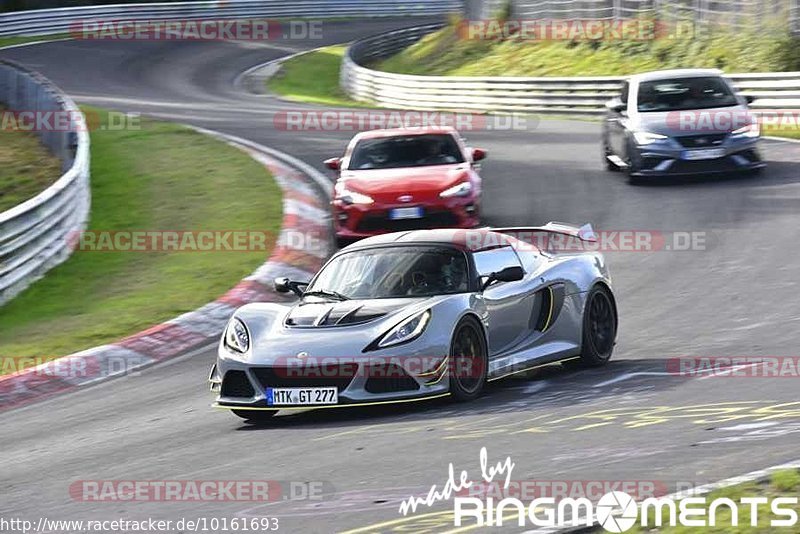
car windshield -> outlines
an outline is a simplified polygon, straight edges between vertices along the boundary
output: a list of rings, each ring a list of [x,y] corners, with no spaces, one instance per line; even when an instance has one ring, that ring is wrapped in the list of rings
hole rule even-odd
[[[344,253],[325,266],[308,290],[325,299],[321,292],[335,293],[350,299],[369,299],[431,296],[464,292],[468,290],[468,271],[465,255],[457,250],[444,247],[392,246]]]
[[[650,112],[688,110],[734,106],[738,104],[736,97],[723,79],[717,76],[709,76],[648,81],[639,84],[637,108],[639,112]]]
[[[464,158],[454,137],[448,134],[427,134],[425,135],[407,135],[392,137],[365,139],[358,142],[354,149],[348,166],[349,170],[370,169],[381,169],[438,165],[464,163]]]

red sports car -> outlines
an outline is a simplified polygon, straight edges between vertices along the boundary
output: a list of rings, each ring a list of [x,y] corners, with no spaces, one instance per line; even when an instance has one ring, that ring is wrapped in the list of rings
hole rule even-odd
[[[375,130],[360,133],[351,140],[343,157],[325,160],[326,167],[337,171],[332,206],[337,242],[341,245],[362,238],[386,232],[430,228],[472,228],[479,225],[481,189],[481,180],[476,163],[486,157],[486,151],[478,148],[467,148],[455,128],[426,128]]]

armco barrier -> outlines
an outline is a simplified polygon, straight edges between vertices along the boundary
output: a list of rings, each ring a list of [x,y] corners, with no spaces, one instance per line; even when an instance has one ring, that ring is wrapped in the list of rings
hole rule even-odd
[[[25,11],[0,14],[0,35],[39,35],[69,32],[73,25],[90,21],[115,21],[148,20],[156,21],[175,20],[282,18],[297,18],[306,17],[329,18],[355,16],[398,16],[433,15],[461,11],[462,3],[458,0],[295,0],[227,0],[213,1],[104,5]]]
[[[414,43],[427,34],[439,29],[442,25],[427,25],[390,32],[360,40],[351,45],[343,61],[340,76],[340,84],[344,92],[356,100],[390,108],[428,110],[469,110],[477,112],[512,112],[594,115],[604,112],[604,103],[618,92],[622,76],[590,77],[487,77],[402,75],[371,69],[370,64],[394,54]],[[743,94],[752,96],[756,99],[751,108],[759,111],[800,109],[800,72],[733,74],[728,75]]]
[[[37,131],[43,144],[62,161],[62,176],[40,194],[0,214],[0,305],[5,303],[40,277],[47,271],[65,260],[71,253],[70,236],[84,228],[88,218],[90,201],[90,156],[89,137],[85,127],[79,126],[72,131]],[[65,111],[74,117],[83,117],[73,101],[46,79],[38,74],[12,62],[0,60],[0,102],[10,110],[41,112],[52,111]]]

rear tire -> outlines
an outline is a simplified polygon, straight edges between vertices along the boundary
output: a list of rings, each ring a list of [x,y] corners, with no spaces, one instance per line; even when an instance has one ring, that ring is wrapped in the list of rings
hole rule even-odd
[[[231,410],[235,415],[252,423],[259,424],[267,422],[271,420],[277,412],[277,410]]]
[[[582,348],[579,362],[586,367],[596,367],[604,365],[609,361],[612,355],[616,337],[618,319],[615,305],[612,297],[608,289],[601,285],[596,285],[590,291],[586,301],[583,320]]]
[[[480,396],[486,383],[488,366],[488,350],[481,326],[473,316],[467,316],[458,323],[451,342],[450,355],[450,393],[456,401],[462,402],[472,400]]]

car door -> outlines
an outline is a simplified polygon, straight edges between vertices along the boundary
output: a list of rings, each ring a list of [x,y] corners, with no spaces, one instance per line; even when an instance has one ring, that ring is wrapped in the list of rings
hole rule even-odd
[[[487,336],[490,355],[495,356],[512,349],[529,331],[529,321],[533,299],[522,289],[526,283],[524,279],[516,282],[499,282],[491,284],[482,293],[488,316]],[[477,272],[483,282],[490,274],[512,266],[523,267],[516,253],[510,245],[474,253],[473,256]]]
[[[607,116],[607,129],[609,137],[609,147],[612,153],[624,160],[626,147],[625,125],[627,117],[627,110],[609,110]],[[625,81],[623,83],[618,102],[628,105],[630,91],[629,82]]]

